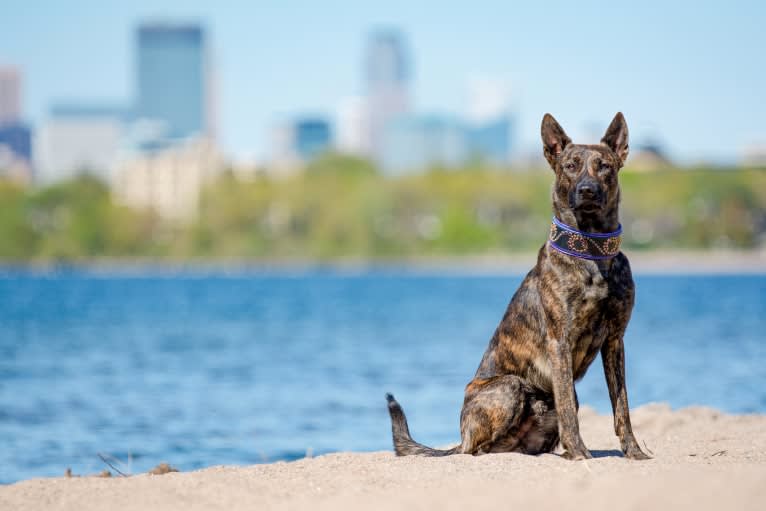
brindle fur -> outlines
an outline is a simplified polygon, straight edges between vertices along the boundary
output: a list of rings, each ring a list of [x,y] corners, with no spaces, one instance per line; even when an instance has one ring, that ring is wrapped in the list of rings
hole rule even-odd
[[[581,439],[577,415],[578,405],[574,382],[582,378],[597,354],[601,354],[614,416],[614,427],[626,458],[646,459],[632,432],[626,388],[623,336],[634,304],[634,285],[628,260],[622,252],[610,260],[592,261],[564,255],[545,244],[539,251],[536,265],[527,275],[513,297],[485,352],[474,378],[466,387],[461,417],[461,444],[449,450],[432,449],[416,442],[410,436],[404,412],[392,395],[387,395],[396,454],[439,456],[461,453],[518,452],[533,454],[552,452],[560,441],[568,459],[584,459],[593,457]],[[623,115],[618,112],[598,145],[574,145],[551,114],[544,115],[541,131],[545,157],[556,174],[552,192],[553,212],[559,220],[582,231],[600,233],[617,231],[619,196],[618,173],[628,155],[628,129]]]

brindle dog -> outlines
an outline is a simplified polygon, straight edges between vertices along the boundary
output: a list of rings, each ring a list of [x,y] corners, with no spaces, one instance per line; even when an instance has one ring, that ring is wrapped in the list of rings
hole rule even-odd
[[[461,453],[518,452],[536,454],[552,452],[561,441],[565,458],[579,460],[593,457],[580,436],[577,414],[578,404],[574,382],[582,378],[597,354],[601,354],[614,416],[614,425],[624,456],[634,459],[649,458],[640,448],[631,428],[626,387],[623,337],[634,303],[634,285],[628,260],[622,252],[609,259],[595,261],[564,254],[546,244],[539,251],[536,265],[527,275],[513,297],[485,352],[474,378],[467,386],[461,416],[461,444],[450,450],[431,449],[411,439],[403,409],[393,397],[387,394],[396,454],[438,456]],[[553,211],[557,220],[585,233],[609,233],[619,229],[618,208],[620,197],[618,174],[628,155],[628,128],[622,113],[617,113],[598,146],[574,144],[551,114],[544,115],[541,130],[545,157],[556,174],[552,191]]]

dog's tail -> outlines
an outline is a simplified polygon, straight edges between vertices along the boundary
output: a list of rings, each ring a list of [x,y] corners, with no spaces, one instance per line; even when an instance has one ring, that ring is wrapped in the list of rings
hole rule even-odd
[[[413,440],[410,434],[406,418],[401,405],[397,402],[392,394],[386,394],[389,413],[391,418],[394,450],[397,456],[415,455],[428,456],[444,456],[459,453],[460,445],[448,450],[444,450],[434,449],[421,444]]]

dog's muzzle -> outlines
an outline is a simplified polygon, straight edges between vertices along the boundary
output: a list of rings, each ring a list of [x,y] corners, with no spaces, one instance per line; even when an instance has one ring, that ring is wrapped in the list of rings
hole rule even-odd
[[[600,184],[596,181],[591,179],[583,179],[576,185],[571,202],[573,207],[579,209],[600,209],[603,205],[604,194]]]

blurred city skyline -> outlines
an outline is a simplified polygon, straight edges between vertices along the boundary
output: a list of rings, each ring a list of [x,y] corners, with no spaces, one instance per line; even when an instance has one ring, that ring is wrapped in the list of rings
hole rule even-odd
[[[230,2],[226,8],[212,8],[199,2],[164,2],[162,8],[141,0],[128,5],[75,1],[62,5],[45,1],[32,6],[13,1],[4,5],[0,35],[0,64],[18,67],[23,77],[23,118],[36,126],[59,100],[132,106],[136,97],[135,29],[144,21],[198,22],[207,30],[213,66],[217,135],[224,152],[233,159],[262,161],[268,156],[270,131],[278,121],[313,113],[333,120],[344,101],[365,94],[364,59],[369,35],[382,28],[399,30],[406,44],[412,111],[471,117],[467,104],[471,88],[486,81],[507,84],[518,123],[514,129],[521,152],[534,152],[538,146],[539,121],[544,112],[551,111],[576,141],[594,142],[617,109],[626,113],[634,142],[660,141],[671,157],[681,162],[733,163],[741,159],[749,146],[766,142],[766,130],[760,122],[766,112],[762,98],[766,77],[761,55],[760,30],[766,9],[756,2],[739,2],[716,8],[689,3],[665,4],[650,2],[631,8],[596,4],[525,6],[486,1],[463,8],[390,2],[384,7],[360,6],[350,2],[296,3],[291,8]]]

